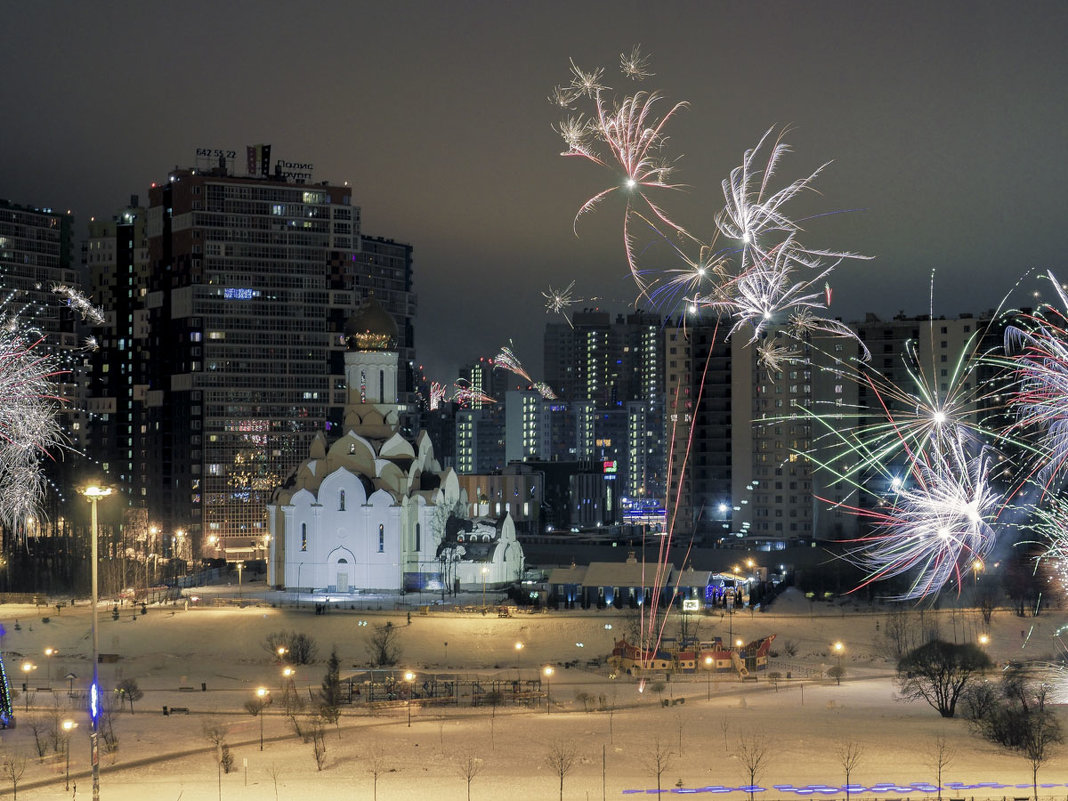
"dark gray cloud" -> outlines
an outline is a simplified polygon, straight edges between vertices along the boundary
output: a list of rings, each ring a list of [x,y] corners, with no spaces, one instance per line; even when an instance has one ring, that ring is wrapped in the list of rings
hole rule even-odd
[[[571,233],[572,216],[584,199],[613,178],[561,157],[548,92],[566,77],[569,56],[584,65],[615,65],[619,52],[641,42],[657,74],[646,85],[692,103],[670,131],[687,191],[669,203],[699,234],[711,231],[720,180],[769,125],[791,125],[795,153],[784,165],[784,177],[796,177],[832,159],[812,208],[860,210],[814,221],[805,241],[872,254],[878,260],[842,266],[834,278],[836,314],[923,312],[928,308],[928,273],[938,270],[936,311],[949,314],[992,307],[1028,267],[1061,267],[1065,137],[1068,64],[1061,41],[1068,11],[1064,3],[958,2],[661,2],[655,3],[345,2],[294,4],[268,1],[235,3],[7,3],[0,41],[4,119],[0,195],[19,202],[74,209],[81,229],[90,215],[108,215],[176,165],[191,165],[195,149],[271,142],[278,157],[315,162],[317,178],[351,182],[368,232],[414,243],[420,309],[416,332],[418,352],[436,378],[514,338],[519,355],[537,371],[543,322],[541,290],[576,280],[575,292],[622,306],[635,297],[623,261],[620,208],[610,202]]]

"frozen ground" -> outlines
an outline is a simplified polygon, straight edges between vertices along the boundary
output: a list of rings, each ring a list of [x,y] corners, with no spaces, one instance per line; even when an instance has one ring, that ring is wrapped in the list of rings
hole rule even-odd
[[[101,798],[121,800],[373,798],[372,764],[379,764],[378,798],[384,801],[421,798],[450,801],[468,798],[458,767],[464,753],[481,757],[481,772],[471,781],[471,799],[557,799],[559,778],[544,762],[551,744],[574,740],[580,759],[563,784],[566,799],[621,798],[630,791],[654,790],[657,780],[646,764],[657,743],[674,753],[662,779],[665,790],[744,786],[748,775],[734,754],[739,736],[762,732],[771,744],[767,767],[757,777],[766,798],[802,798],[773,785],[843,784],[844,777],[834,746],[845,739],[859,742],[864,752],[850,782],[867,786],[934,781],[930,760],[933,739],[943,734],[955,751],[943,783],[1030,785],[1030,764],[971,735],[962,720],[942,720],[929,706],[896,700],[880,637],[886,613],[865,607],[813,605],[792,591],[778,600],[770,613],[702,618],[700,637],[778,635],[772,669],[794,677],[774,687],[764,675],[756,682],[685,677],[639,695],[634,681],[584,667],[588,659],[605,656],[626,624],[620,613],[588,611],[498,616],[434,610],[427,615],[379,609],[339,610],[316,616],[312,607],[150,608],[144,617],[126,608],[117,622],[101,607],[100,651],[119,655],[119,662],[100,665],[103,685],[134,677],[145,694],[134,711],[115,714],[118,753],[103,759]],[[559,665],[551,679],[551,712],[544,708],[413,708],[410,729],[405,706],[370,713],[363,707],[345,707],[338,730],[327,732],[325,767],[317,771],[311,746],[294,737],[276,705],[264,718],[265,749],[259,751],[259,722],[242,709],[258,684],[280,690],[280,668],[262,646],[268,633],[295,628],[315,638],[321,661],[297,669],[298,688],[318,687],[331,645],[336,645],[346,675],[365,665],[368,626],[390,620],[401,629],[402,668],[504,678],[533,678],[544,664]],[[18,796],[27,801],[76,797],[65,789],[62,757],[36,758],[27,718],[55,704],[69,705],[67,673],[77,691],[90,673],[90,609],[83,603],[71,611],[2,605],[4,659],[13,687],[21,688],[23,660],[38,664],[28,679],[29,689],[53,687],[17,697],[19,728],[0,733],[3,751],[28,757]],[[989,630],[995,660],[1050,656],[1059,649],[1052,633],[1068,621],[1061,611],[1023,619],[1001,609]],[[87,721],[78,701],[70,716],[81,722],[72,739],[71,770],[79,798],[89,799]],[[944,639],[973,639],[982,628],[977,612],[959,610],[925,614],[926,626],[936,616]],[[203,732],[205,721],[226,726],[237,770],[220,778]],[[1039,776],[1048,798],[1068,799],[1068,746],[1063,746]],[[1030,790],[1013,786],[946,791],[945,797],[1023,798]],[[837,662],[829,644],[843,641],[846,677],[840,686],[814,676]],[[585,712],[576,692],[605,697],[613,711]],[[163,705],[187,707],[190,714],[162,716]],[[2,795],[11,797],[10,780],[0,776]],[[796,656],[785,656],[787,642],[796,645]],[[50,661],[43,653],[48,646],[59,650]],[[559,666],[577,658],[578,669]],[[870,799],[882,792],[852,795]]]

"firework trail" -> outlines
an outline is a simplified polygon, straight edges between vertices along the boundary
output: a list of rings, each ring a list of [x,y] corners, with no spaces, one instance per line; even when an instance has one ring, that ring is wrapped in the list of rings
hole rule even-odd
[[[454,384],[453,400],[462,406],[470,406],[475,403],[497,403],[496,399],[477,390],[471,387],[466,380],[462,379]]]
[[[438,382],[432,381],[430,385],[429,394],[429,406],[430,410],[437,410],[445,400],[447,395],[447,388]]]
[[[106,319],[104,312],[96,306],[82,293],[76,289],[67,285],[58,284],[52,287],[52,292],[66,299],[67,304],[85,320],[99,326],[105,325]]]
[[[558,396],[556,394],[549,385],[543,382],[533,382],[532,387],[546,400],[556,400]]]
[[[618,181],[589,198],[580,208],[575,217],[576,232],[579,218],[592,210],[613,193],[625,194],[624,235],[626,257],[633,278],[644,295],[645,284],[640,274],[630,231],[632,213],[640,212],[641,219],[651,219],[684,236],[689,236],[682,227],[673,222],[651,198],[650,191],[681,188],[667,181],[673,168],[672,161],[664,156],[666,140],[664,129],[673,116],[688,104],[678,102],[662,115],[657,115],[662,99],[660,93],[640,91],[616,101],[607,97],[609,88],[602,84],[603,68],[586,73],[571,61],[572,79],[569,86],[555,88],[552,100],[558,105],[568,109],[581,99],[592,101],[593,109],[590,115],[570,116],[554,127],[563,139],[567,148],[562,155],[582,159],[616,172]],[[648,75],[648,61],[636,47],[630,56],[620,58],[625,76],[634,79]]]
[[[494,367],[506,370],[524,379],[530,384],[534,383],[530,376],[523,367],[520,361],[512,349],[510,341],[509,346],[502,347],[500,351],[494,358]]]

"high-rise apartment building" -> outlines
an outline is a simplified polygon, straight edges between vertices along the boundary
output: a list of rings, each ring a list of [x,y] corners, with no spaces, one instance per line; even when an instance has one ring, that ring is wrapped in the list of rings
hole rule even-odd
[[[601,418],[602,430],[595,434],[602,450],[626,455],[627,471],[620,476],[621,494],[628,497],[662,499],[665,491],[665,451],[663,433],[664,399],[664,377],[663,326],[659,316],[639,311],[613,318],[610,313],[597,310],[586,310],[573,314],[571,323],[551,323],[546,326],[544,340],[545,380],[565,402],[589,402],[600,412],[626,411],[628,421],[621,426],[611,417]]]
[[[359,207],[353,205],[351,188],[260,169],[250,161],[249,175],[236,175],[225,160],[210,169],[177,169],[151,190],[146,222],[150,276],[144,300],[147,333],[138,384],[144,385],[144,409],[138,432],[143,438],[143,469],[150,513],[165,529],[184,529],[205,553],[247,558],[266,554],[265,507],[273,490],[305,455],[312,436],[337,418],[346,401],[343,374],[344,322],[370,294],[398,321],[398,402],[404,403],[413,385],[412,318],[415,311],[410,246],[362,236]]]
[[[100,463],[108,476],[132,508],[145,508],[149,496],[144,473],[148,459],[140,429],[145,393],[140,362],[143,357],[147,336],[147,314],[144,305],[148,289],[149,267],[146,227],[147,213],[134,195],[129,204],[110,219],[90,219],[87,238],[83,246],[83,259],[88,269],[92,297],[105,313],[105,324],[93,327],[95,349],[89,352],[86,360],[92,377],[87,400],[90,418],[87,452]]]

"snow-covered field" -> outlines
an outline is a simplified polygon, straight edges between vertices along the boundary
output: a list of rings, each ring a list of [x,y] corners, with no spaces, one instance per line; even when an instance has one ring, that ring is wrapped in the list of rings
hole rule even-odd
[[[865,607],[813,605],[791,590],[767,613],[701,618],[701,638],[778,636],[771,669],[794,677],[775,686],[764,677],[745,684],[732,677],[681,677],[668,682],[662,693],[584,666],[587,660],[606,655],[626,624],[619,612],[557,612],[510,617],[441,611],[408,617],[404,611],[346,610],[315,616],[313,609],[159,607],[142,616],[127,608],[117,622],[101,607],[100,651],[119,655],[119,662],[100,665],[104,688],[124,678],[136,679],[144,694],[132,713],[115,713],[118,753],[102,757],[101,799],[264,799],[373,798],[372,766],[379,766],[378,799],[466,800],[468,788],[459,766],[467,754],[483,760],[470,785],[471,799],[557,799],[560,779],[544,760],[552,744],[573,741],[580,759],[564,781],[564,799],[620,798],[629,791],[655,791],[656,779],[647,762],[658,746],[673,753],[661,779],[665,790],[745,786],[748,775],[735,754],[740,738],[762,733],[770,744],[767,766],[757,777],[766,798],[801,798],[775,785],[843,784],[844,776],[836,745],[854,740],[864,749],[851,784],[933,782],[932,743],[941,734],[954,749],[942,783],[1027,785],[946,791],[948,797],[1018,798],[1029,795],[1030,763],[972,735],[962,720],[943,720],[928,705],[897,701],[880,632],[886,612]],[[262,645],[268,633],[297,629],[315,638],[320,661],[297,669],[297,687],[319,687],[331,647],[336,645],[344,676],[367,664],[367,632],[389,619],[400,629],[401,668],[503,678],[535,678],[543,665],[552,663],[551,707],[427,708],[404,706],[370,713],[364,706],[345,707],[338,729],[327,731],[325,765],[318,771],[311,746],[295,737],[276,703],[264,719],[265,748],[259,749],[260,722],[242,708],[260,684],[280,692],[280,667]],[[55,704],[68,705],[68,672],[77,691],[91,672],[90,609],[83,603],[73,610],[0,606],[5,662],[13,688],[21,688],[25,659],[38,665],[28,678],[29,689],[53,687],[17,697],[18,728],[0,733],[3,751],[27,757],[18,795],[27,800],[76,797],[65,789],[62,754],[36,759],[28,718]],[[1060,650],[1053,631],[1068,621],[1060,611],[1022,619],[1000,609],[989,629],[991,655],[997,660],[1047,657]],[[72,738],[71,773],[79,798],[90,798],[88,723],[78,701],[69,715],[80,723]],[[926,625],[936,616],[943,639],[964,641],[984,630],[976,611],[927,612]],[[206,721],[227,727],[236,770],[220,777],[203,729]],[[1049,798],[1068,798],[1068,745],[1038,775]],[[845,644],[843,684],[812,677],[838,662],[829,647],[839,639]],[[605,697],[613,711],[584,711],[576,692]],[[162,715],[162,706],[189,708],[189,714]],[[10,797],[10,779],[0,775],[0,791]],[[796,645],[796,656],[785,656],[786,643]],[[48,646],[59,650],[50,660],[43,653]],[[870,799],[884,792],[850,795]]]

